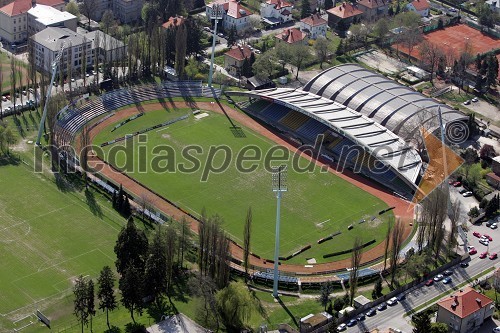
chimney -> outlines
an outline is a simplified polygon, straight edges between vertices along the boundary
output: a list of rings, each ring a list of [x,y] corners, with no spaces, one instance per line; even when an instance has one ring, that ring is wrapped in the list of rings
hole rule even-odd
[[[36,0],[31,0],[31,6],[32,8],[36,6]]]
[[[477,302],[480,307],[481,305],[481,299],[480,298],[476,298],[476,302]]]

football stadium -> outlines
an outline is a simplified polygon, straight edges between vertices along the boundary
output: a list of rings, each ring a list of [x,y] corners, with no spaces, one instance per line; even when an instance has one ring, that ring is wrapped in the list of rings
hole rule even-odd
[[[150,169],[140,171],[122,169],[128,158],[139,160],[140,144],[150,147],[167,142],[177,153],[183,147],[196,143],[207,149],[222,142],[237,151],[247,145],[257,146],[264,151],[278,144],[292,151],[298,147],[311,147],[316,153],[299,157],[301,165],[313,160],[315,167],[311,173],[301,174],[290,172],[289,177],[291,196],[285,195],[283,211],[282,242],[280,249],[280,271],[284,272],[282,280],[298,274],[304,276],[337,272],[338,278],[343,280],[355,237],[360,237],[363,243],[363,275],[377,274],[377,270],[368,268],[383,256],[383,240],[388,221],[398,217],[412,223],[412,209],[409,203],[415,193],[428,165],[425,154],[412,145],[411,136],[423,123],[432,132],[439,132],[438,113],[442,114],[443,127],[466,126],[464,116],[450,108],[380,75],[352,63],[326,69],[300,89],[279,88],[253,91],[225,91],[206,87],[200,82],[191,81],[165,82],[132,87],[106,93],[97,98],[78,100],[60,111],[55,125],[55,137],[62,162],[74,161],[78,165],[78,154],[74,153],[84,128],[90,133],[95,149],[91,165],[98,170],[94,182],[111,192],[121,185],[135,200],[147,191],[153,204],[145,214],[160,223],[186,215],[195,230],[202,210],[206,208],[209,214],[220,214],[224,219],[223,225],[232,241],[233,267],[239,270],[242,256],[241,243],[246,209],[251,205],[254,212],[254,238],[250,262],[254,276],[266,280],[273,279],[266,271],[273,267],[275,203],[272,196],[269,172],[261,168],[250,177],[237,174],[235,170],[211,175],[208,182],[200,182],[200,171],[194,177],[172,172],[159,174]],[[110,161],[107,154],[114,147],[128,147],[132,153]],[[239,111],[231,105],[219,103],[227,97],[231,103],[232,96],[248,96],[248,101],[238,103]],[[411,223],[405,223],[405,238],[411,234]],[[298,279],[294,277],[287,283],[297,283]],[[141,135],[146,135],[147,143],[142,142]]]

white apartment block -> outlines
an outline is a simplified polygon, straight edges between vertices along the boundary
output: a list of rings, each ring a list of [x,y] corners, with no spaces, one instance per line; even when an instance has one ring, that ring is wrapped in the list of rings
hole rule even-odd
[[[20,44],[25,42],[28,37],[28,11],[34,6],[38,4],[52,7],[60,11],[64,10],[65,4],[63,0],[40,0],[36,1],[28,0],[14,0],[14,1],[0,8],[0,37],[4,43],[14,44]]]
[[[32,35],[41,31],[49,27],[64,27],[69,29],[73,31],[76,31],[78,21],[77,17],[67,12],[62,12],[50,6],[42,5],[37,4],[36,6],[31,8],[28,12],[28,34]]]

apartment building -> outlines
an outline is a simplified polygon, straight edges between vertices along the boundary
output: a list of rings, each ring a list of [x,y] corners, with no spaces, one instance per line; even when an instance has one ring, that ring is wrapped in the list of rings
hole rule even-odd
[[[76,31],[78,20],[78,18],[70,13],[66,12],[62,12],[52,7],[44,5],[37,4],[37,5],[28,10],[28,34],[32,35],[41,31],[49,27],[64,27],[69,29],[73,31]]]

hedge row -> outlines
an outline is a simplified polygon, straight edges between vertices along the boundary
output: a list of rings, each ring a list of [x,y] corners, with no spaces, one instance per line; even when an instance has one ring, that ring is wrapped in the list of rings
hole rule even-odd
[[[143,115],[143,113],[141,113],[136,115],[135,115],[125,120],[114,126],[114,127],[111,131],[111,132],[115,131],[115,130],[133,120],[134,120]]]
[[[326,237],[322,238],[317,241],[318,244],[320,244],[324,242],[332,239],[333,237],[338,235],[341,234],[341,231],[336,231],[338,232],[333,233],[330,235]]]
[[[293,253],[292,254],[285,257],[279,257],[279,260],[287,261],[305,251],[311,248],[311,245],[308,245]]]
[[[383,210],[379,212],[379,215],[381,215],[385,213],[394,209],[396,208],[394,207],[390,207],[390,208]]]
[[[341,251],[328,254],[324,255],[323,254],[323,258],[327,258],[344,254],[349,253],[355,250],[355,248],[351,248],[351,249]],[[374,239],[366,243],[359,247],[362,248],[366,247],[376,242],[376,240]]]

